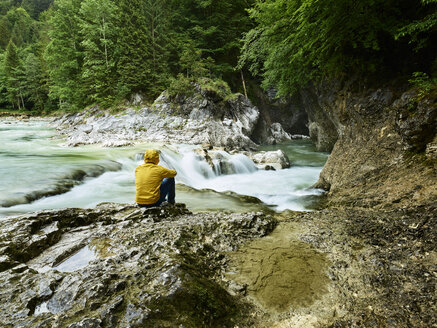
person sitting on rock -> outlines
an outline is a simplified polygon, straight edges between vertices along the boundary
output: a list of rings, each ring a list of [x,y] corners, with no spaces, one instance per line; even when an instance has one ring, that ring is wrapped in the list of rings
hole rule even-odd
[[[161,205],[166,199],[169,204],[175,204],[175,182],[174,178],[177,174],[176,170],[168,169],[158,165],[159,159],[159,152],[156,150],[150,149],[145,151],[144,160],[144,164],[138,166],[135,170],[136,196],[135,200],[139,207],[153,207]]]

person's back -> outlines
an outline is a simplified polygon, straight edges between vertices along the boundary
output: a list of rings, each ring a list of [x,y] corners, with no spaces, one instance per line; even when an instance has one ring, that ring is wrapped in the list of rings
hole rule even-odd
[[[159,159],[159,153],[155,150],[148,150],[145,152],[144,161],[145,163],[137,167],[135,171],[136,194],[135,201],[141,206],[157,206],[161,204],[167,196],[169,203],[174,203],[174,198],[175,194],[174,189],[174,178],[177,173],[175,170],[168,169],[158,165]]]

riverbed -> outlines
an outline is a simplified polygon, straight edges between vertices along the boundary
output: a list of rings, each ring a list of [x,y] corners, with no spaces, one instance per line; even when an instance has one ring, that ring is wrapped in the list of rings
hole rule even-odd
[[[290,158],[292,165],[289,169],[274,171],[258,170],[250,159],[244,155],[223,153],[233,167],[233,174],[222,174],[210,168],[205,161],[196,156],[195,150],[196,146],[187,145],[139,144],[127,147],[106,148],[96,145],[89,145],[71,148],[64,146],[64,140],[48,121],[38,120],[23,121],[13,120],[2,120],[0,124],[0,216],[14,215],[46,209],[55,209],[69,207],[90,208],[101,202],[133,203],[135,193],[134,170],[136,166],[142,163],[142,155],[147,148],[158,148],[161,153],[161,165],[177,170],[177,202],[184,202],[190,210],[196,212],[216,210],[224,210],[238,212],[266,209],[280,211],[288,209],[295,210],[310,210],[323,191],[310,188],[316,181],[328,155],[324,153],[317,153],[310,140],[296,140],[285,144],[263,147],[259,150],[269,150],[282,149]],[[260,199],[258,203],[253,197]]]

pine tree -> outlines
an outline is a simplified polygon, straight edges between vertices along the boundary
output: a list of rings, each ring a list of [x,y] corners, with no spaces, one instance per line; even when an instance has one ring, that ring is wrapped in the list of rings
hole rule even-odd
[[[11,28],[11,38],[14,43],[17,47],[21,47],[29,44],[35,40],[35,22],[23,8],[14,8],[9,11],[6,16],[9,21]]]
[[[19,110],[24,109],[23,86],[24,75],[18,54],[18,49],[11,39],[6,49],[4,61],[4,73],[6,81],[6,90],[9,101],[13,104],[13,106],[18,108]]]
[[[147,30],[146,29],[150,45],[152,63],[151,78],[153,82],[152,87],[150,91],[154,94],[161,92],[169,77],[169,63],[170,51],[172,32],[170,28],[170,9],[166,0],[145,0],[145,19]]]
[[[237,62],[242,34],[248,30],[251,25],[246,9],[250,7],[252,0],[172,0],[173,16],[173,25],[178,33],[185,36],[180,37],[184,45],[186,39],[191,41],[198,50],[202,53],[203,58],[211,57],[214,61],[214,65],[212,65],[212,73],[218,76],[225,74],[233,74],[233,68]]]
[[[43,59],[39,57],[32,53],[30,53],[27,57],[24,64],[25,79],[24,82],[24,93],[33,104],[33,108],[39,111],[43,110],[48,97],[48,87],[47,82],[48,78],[44,70],[44,66]]]
[[[3,108],[11,106],[10,105],[7,93],[7,82],[4,70],[4,53],[0,53],[0,108]]]
[[[87,94],[91,101],[103,103],[106,105],[113,99],[115,94],[116,74],[115,68],[117,59],[116,52],[116,42],[118,35],[118,29],[115,23],[116,15],[116,7],[111,0],[86,0],[82,3],[80,13],[82,18],[80,26],[83,39],[82,44],[84,51],[84,63],[82,75]]]
[[[120,97],[124,98],[136,92],[144,92],[153,88],[153,56],[147,27],[144,14],[145,10],[145,2],[141,0],[121,0],[117,3],[119,10],[119,16],[120,38],[119,36],[120,49],[118,67],[117,71],[119,76],[118,91]]]
[[[11,30],[10,29],[9,23],[5,15],[4,17],[0,17],[0,49],[6,49],[10,39]]]
[[[56,0],[54,4],[54,10],[49,22],[51,28],[49,32],[50,41],[46,49],[45,56],[48,66],[50,81],[50,91],[49,95],[51,99],[59,101],[60,106],[73,109],[79,108],[84,105],[84,92],[82,84],[83,48],[81,44],[82,39],[80,33],[80,19],[78,15],[82,0]]]

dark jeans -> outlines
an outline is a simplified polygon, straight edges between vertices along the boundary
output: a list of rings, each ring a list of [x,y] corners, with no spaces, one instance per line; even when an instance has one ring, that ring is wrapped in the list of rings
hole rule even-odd
[[[160,189],[160,198],[156,203],[147,205],[138,204],[139,207],[145,207],[147,208],[159,206],[162,203],[167,199],[167,202],[173,204],[175,203],[175,182],[174,178],[164,178],[161,184]]]

